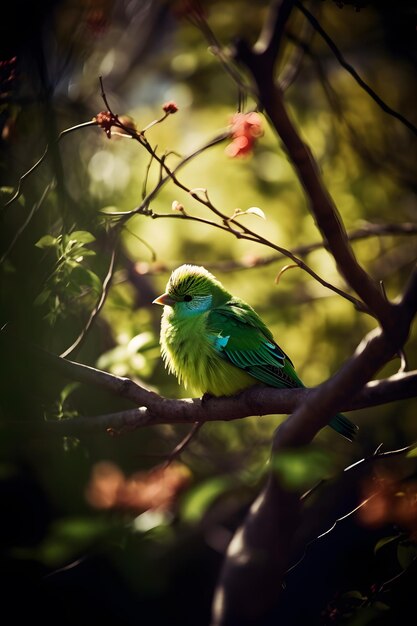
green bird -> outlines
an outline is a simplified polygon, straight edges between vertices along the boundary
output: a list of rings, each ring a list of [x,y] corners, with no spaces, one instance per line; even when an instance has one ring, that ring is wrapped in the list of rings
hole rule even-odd
[[[165,293],[152,302],[164,306],[160,335],[162,355],[167,369],[176,375],[180,383],[195,393],[217,396],[228,396],[259,383],[278,388],[295,388],[304,387],[294,368],[292,361],[274,340],[272,334],[253,308],[240,298],[232,296],[214,276],[203,267],[185,264],[175,270],[168,281]],[[358,427],[341,414],[337,414],[328,425],[352,442]]]

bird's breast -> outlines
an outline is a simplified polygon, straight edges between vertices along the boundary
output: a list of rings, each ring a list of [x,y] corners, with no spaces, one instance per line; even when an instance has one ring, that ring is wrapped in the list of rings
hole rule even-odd
[[[200,385],[204,376],[204,370],[214,351],[207,334],[206,321],[207,315],[196,316],[184,320],[176,318],[168,314],[162,318],[161,335],[161,344],[163,357],[167,366],[186,387],[198,392],[202,390]]]
[[[180,383],[193,393],[209,393],[216,396],[225,395],[231,395],[257,382],[250,375],[234,366],[222,358],[218,351],[223,343],[227,342],[227,338],[211,334],[207,324],[208,313],[183,320],[178,320],[169,312],[163,316],[161,328],[161,343],[162,355],[169,370],[176,375]]]

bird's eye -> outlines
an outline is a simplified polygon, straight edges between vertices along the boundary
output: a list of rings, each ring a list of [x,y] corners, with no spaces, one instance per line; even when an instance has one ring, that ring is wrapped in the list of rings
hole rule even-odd
[[[192,296],[190,295],[185,295],[184,297],[184,301],[188,302],[192,300]]]

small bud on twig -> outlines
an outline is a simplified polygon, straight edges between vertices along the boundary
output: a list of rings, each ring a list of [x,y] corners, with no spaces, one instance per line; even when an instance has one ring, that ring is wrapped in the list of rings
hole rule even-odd
[[[111,136],[111,127],[118,123],[118,116],[109,111],[103,111],[99,113],[94,117],[93,116],[93,121],[105,131],[106,135],[110,140]]]
[[[171,207],[172,211],[174,211],[182,213],[184,215],[186,215],[186,213],[183,205],[176,200],[174,200]]]
[[[169,101],[165,103],[162,108],[163,110],[166,114],[173,114],[177,112],[178,111],[178,107],[176,103],[173,101]]]

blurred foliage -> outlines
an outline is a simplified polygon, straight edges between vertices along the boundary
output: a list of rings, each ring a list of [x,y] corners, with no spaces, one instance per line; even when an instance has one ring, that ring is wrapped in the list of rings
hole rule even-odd
[[[107,98],[114,112],[131,118],[140,130],[162,115],[163,102],[176,101],[179,111],[148,130],[146,136],[172,166],[226,128],[237,108],[238,90],[185,13],[193,3],[150,0],[50,0],[34,5],[19,0],[3,8],[0,45],[0,165],[1,207],[0,327],[7,340],[1,350],[0,411],[1,420],[0,461],[2,516],[2,552],[9,575],[6,592],[24,594],[26,601],[14,608],[16,616],[39,613],[45,621],[127,624],[149,624],[208,624],[211,597],[220,561],[231,535],[263,483],[277,416],[206,424],[182,455],[191,482],[164,513],[152,508],[144,512],[121,507],[97,511],[84,497],[97,463],[108,461],[124,476],[152,473],[187,433],[187,427],[166,425],[111,437],[108,433],[77,439],[43,436],[19,423],[116,412],[131,404],[78,384],[40,366],[27,347],[37,345],[60,355],[77,338],[98,301],[113,251],[111,212],[132,210],[142,202],[145,178],[148,193],[159,180],[160,168],[137,142],[115,135],[109,140],[99,127],[79,127],[56,141],[60,131],[90,121],[104,106],[97,77],[102,76]],[[308,386],[316,385],[337,370],[375,323],[297,268],[284,273],[277,285],[274,280],[289,260],[280,256],[271,264],[258,263],[274,251],[196,222],[136,215],[122,225],[115,270],[106,302],[81,347],[69,358],[141,381],[166,396],[186,395],[161,364],[158,341],[160,312],[150,302],[163,291],[171,269],[185,262],[201,264],[213,271],[231,292],[247,300],[262,316]],[[340,66],[320,38],[309,38],[299,77],[285,95],[291,112],[311,147],[348,231],[366,224],[413,222],[416,217],[413,136],[397,121],[386,115]],[[378,566],[387,580],[398,573],[394,566],[410,567],[386,600],[394,615],[407,606],[407,590],[415,579],[415,547],[404,538],[373,553],[378,540],[396,535],[392,519],[376,532],[351,519],[331,534],[321,554],[315,548],[288,580],[281,623],[335,623],[349,615],[350,624],[387,623],[382,600],[368,601]],[[264,133],[247,159],[229,159],[225,153],[226,142],[212,147],[184,166],[178,178],[189,188],[207,189],[212,203],[228,215],[257,206],[267,219],[252,211],[238,218],[269,241],[290,249],[320,240],[291,164],[265,119]],[[318,17],[350,62],[390,105],[415,122],[415,42],[410,35],[416,16],[407,3],[335,2],[320,2]],[[328,428],[319,433],[317,448],[272,459],[273,466],[292,488],[304,489],[371,452],[382,442],[387,450],[416,440],[415,400],[355,412],[352,419],[360,425],[359,441],[350,446]],[[352,244],[359,259],[393,300],[400,294],[416,255],[415,238],[395,235],[363,239]],[[268,2],[214,1],[203,3],[211,28],[225,46],[241,36],[256,41]],[[170,214],[175,200],[191,215],[211,219],[209,211],[170,180],[152,202],[153,211]],[[344,288],[333,259],[321,248],[308,255],[307,263],[329,282]],[[22,177],[49,145],[44,161],[22,183],[22,196],[7,206]],[[306,591],[303,614],[289,611],[300,584]],[[417,367],[415,328],[407,352],[410,369]],[[289,34],[302,37],[300,14],[289,25]],[[289,38],[279,67],[290,58],[295,43]],[[398,371],[397,359],[380,371],[382,377]],[[330,594],[351,594],[339,604]],[[248,95],[245,111],[255,105]]]

